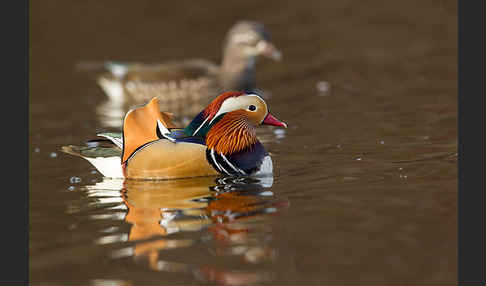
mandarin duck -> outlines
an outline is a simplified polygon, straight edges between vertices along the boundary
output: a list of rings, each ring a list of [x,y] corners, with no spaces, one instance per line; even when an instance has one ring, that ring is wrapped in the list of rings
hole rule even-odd
[[[146,102],[153,97],[158,97],[161,107],[172,112],[176,112],[180,116],[193,116],[208,103],[212,94],[228,90],[249,90],[255,88],[255,62],[257,57],[261,55],[276,60],[280,60],[281,54],[270,41],[270,34],[263,24],[253,21],[239,21],[228,31],[223,48],[223,56],[221,66],[203,59],[192,59],[151,64],[137,63],[124,63],[108,62],[104,63],[104,69],[108,71],[97,78],[97,82],[109,97],[113,100],[138,104]]]
[[[71,145],[62,147],[63,152],[84,158],[94,165],[105,177],[144,179],[167,179],[219,175],[239,175],[243,176],[260,175],[272,175],[273,167],[271,158],[256,136],[256,127],[260,125],[272,125],[287,128],[286,124],[277,119],[269,112],[266,102],[258,94],[232,91],[223,93],[216,98],[192,120],[186,128],[177,128],[171,120],[173,114],[159,111],[158,100],[155,96],[148,104],[129,110],[123,120],[122,134],[107,133],[97,134],[103,138],[87,142],[95,145],[79,147]]]

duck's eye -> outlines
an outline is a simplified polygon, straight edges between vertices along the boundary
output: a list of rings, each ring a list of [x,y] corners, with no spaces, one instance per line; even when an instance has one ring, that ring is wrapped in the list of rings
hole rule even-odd
[[[252,105],[249,105],[248,108],[248,110],[253,111],[257,110],[256,109],[256,106]]]

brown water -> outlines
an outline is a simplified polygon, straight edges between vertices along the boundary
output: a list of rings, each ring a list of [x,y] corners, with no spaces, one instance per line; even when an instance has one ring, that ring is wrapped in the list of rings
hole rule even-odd
[[[49,1],[31,1],[30,171],[30,284],[38,285],[283,285],[457,285],[457,10],[455,1],[245,1],[215,4],[202,1]],[[267,101],[274,115],[290,124],[285,132],[263,127],[258,132],[273,157],[276,172],[272,180],[218,181],[213,178],[167,182],[127,182],[103,179],[87,161],[58,152],[61,145],[79,144],[101,130],[117,130],[96,110],[107,104],[105,96],[90,75],[75,70],[76,63],[83,61],[122,60],[157,61],[198,57],[219,61],[224,34],[233,23],[244,18],[256,19],[268,25],[275,43],[283,53],[283,62],[259,61],[257,77],[260,88],[272,95]],[[317,90],[320,82],[327,90]]]

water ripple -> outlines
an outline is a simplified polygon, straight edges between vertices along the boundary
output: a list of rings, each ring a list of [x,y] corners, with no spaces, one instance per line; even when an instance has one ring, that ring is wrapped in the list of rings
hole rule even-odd
[[[248,271],[247,266],[274,261],[278,256],[278,250],[271,245],[272,237],[272,228],[263,222],[269,216],[277,215],[282,208],[288,207],[288,201],[277,198],[272,190],[273,178],[219,178],[210,177],[167,181],[121,180],[105,179],[93,185],[87,185],[81,188],[88,201],[80,208],[77,214],[92,221],[104,222],[93,243],[100,246],[109,247],[111,260],[133,258],[135,263],[141,263],[154,271],[177,272],[190,274],[200,280],[213,282],[223,285],[231,285],[267,281],[272,277],[271,271]],[[218,266],[218,260],[227,261],[228,259],[240,261],[230,268]],[[208,255],[214,257],[210,265],[204,257]],[[182,250],[188,248],[192,254],[189,258]],[[128,229],[120,226],[119,222],[128,225]],[[95,282],[103,284],[102,280]]]

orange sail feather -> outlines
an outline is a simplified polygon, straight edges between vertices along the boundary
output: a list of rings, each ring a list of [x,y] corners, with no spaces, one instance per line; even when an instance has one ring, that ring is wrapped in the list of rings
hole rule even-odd
[[[122,163],[125,163],[126,161],[133,153],[137,148],[149,142],[159,139],[157,135],[157,119],[167,128],[174,128],[176,127],[172,121],[172,114],[159,111],[158,100],[155,96],[150,102],[143,106],[130,110],[124,118],[123,127],[123,146]]]

